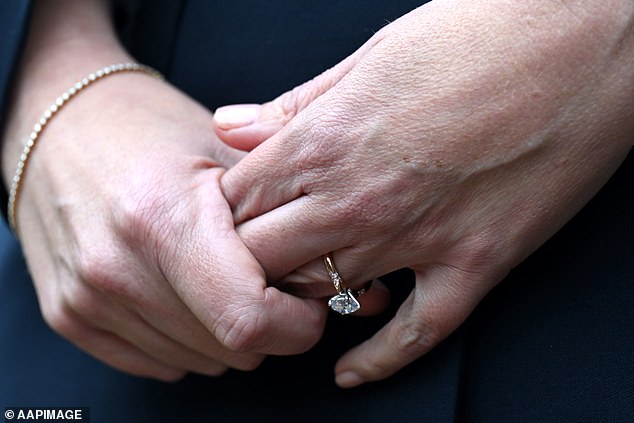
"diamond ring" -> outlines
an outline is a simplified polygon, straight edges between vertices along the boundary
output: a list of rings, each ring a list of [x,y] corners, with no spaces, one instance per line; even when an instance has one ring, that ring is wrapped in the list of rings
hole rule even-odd
[[[354,294],[360,295],[366,291],[366,288],[354,292],[349,288],[345,288],[343,285],[343,280],[335,267],[333,258],[331,254],[324,255],[324,265],[329,276],[338,294],[330,298],[328,302],[329,307],[334,311],[344,315],[354,313],[360,309],[360,304]]]

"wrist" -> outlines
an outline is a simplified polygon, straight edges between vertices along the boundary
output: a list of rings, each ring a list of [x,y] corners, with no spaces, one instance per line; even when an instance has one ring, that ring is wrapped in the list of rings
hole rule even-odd
[[[65,106],[84,90],[103,79],[119,73],[144,73],[158,78],[162,78],[159,73],[148,67],[133,63],[123,63],[110,65],[99,69],[89,74],[77,82],[58,97],[52,105],[48,107],[35,124],[23,149],[17,164],[16,170],[10,184],[8,207],[8,214],[9,222],[13,231],[17,234],[18,230],[17,221],[17,205],[21,192],[23,181],[32,152],[36,148],[42,133],[48,125]]]
[[[13,83],[12,95],[8,104],[5,125],[2,135],[2,177],[7,188],[15,170],[15,165],[35,123],[55,99],[79,79],[96,70],[112,63],[131,62],[130,57],[120,45],[111,26],[107,2],[100,0],[60,0],[55,2],[40,1],[35,4],[29,31],[16,77]]]

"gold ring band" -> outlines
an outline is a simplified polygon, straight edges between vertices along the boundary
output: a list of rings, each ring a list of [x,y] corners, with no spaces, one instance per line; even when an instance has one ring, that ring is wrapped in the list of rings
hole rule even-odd
[[[342,286],[343,282],[341,277],[338,272],[335,266],[334,261],[331,254],[327,254],[324,258],[324,263],[326,270],[338,293],[340,294],[344,292],[344,290]]]

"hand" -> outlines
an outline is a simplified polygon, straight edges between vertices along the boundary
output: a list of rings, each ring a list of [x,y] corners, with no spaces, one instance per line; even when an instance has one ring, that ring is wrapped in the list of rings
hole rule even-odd
[[[223,167],[234,163],[237,156],[208,133],[212,115],[165,83],[142,75],[121,74],[100,81],[72,101],[48,126],[29,166],[18,211],[22,244],[37,290],[44,317],[53,328],[80,347],[114,367],[136,374],[171,380],[188,371],[217,375],[228,367],[251,369],[258,365],[266,353],[285,354],[305,351],[320,337],[325,315],[322,304],[299,300],[266,286],[264,272],[235,233],[231,213],[218,186]]]
[[[415,271],[416,287],[392,321],[372,338],[344,355],[336,365],[337,381],[344,388],[387,377],[432,348],[462,323],[483,296],[513,268],[561,227],[600,188],[631,148],[633,129],[634,50],[631,2],[610,1],[608,6],[589,1],[565,5],[561,3],[485,1],[475,2],[431,2],[387,26],[351,57],[319,77],[265,105],[220,109],[215,120],[217,134],[231,146],[253,151],[221,178],[222,189],[233,209],[239,233],[270,276],[293,286],[319,281],[322,285],[307,287],[307,293],[322,294],[331,287],[319,257],[333,250],[339,270],[352,287],[398,268],[409,267]]]
[[[242,155],[220,143],[209,130],[212,117],[208,111],[166,83],[140,74],[117,74],[95,83],[68,103],[47,126],[31,156],[18,205],[18,230],[44,318],[56,331],[96,357],[123,371],[170,381],[189,371],[217,375],[227,368],[252,369],[258,365],[266,354],[286,354],[304,351],[320,338],[325,318],[324,304],[300,300],[266,286],[263,270],[235,233],[231,212],[218,186],[225,168],[234,164]],[[35,3],[31,25],[7,123],[3,146],[4,181],[10,181],[17,157],[38,113],[77,78],[106,64],[132,60],[120,47],[109,23],[107,2],[95,0],[61,0],[55,3],[44,1]]]

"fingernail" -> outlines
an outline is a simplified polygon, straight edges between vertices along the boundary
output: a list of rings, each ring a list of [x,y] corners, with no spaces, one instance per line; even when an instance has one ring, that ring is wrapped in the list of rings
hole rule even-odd
[[[217,109],[214,115],[214,118],[219,128],[226,130],[246,126],[252,124],[257,118],[259,113],[260,105],[254,104],[247,104],[241,105],[224,106]]]
[[[340,373],[335,376],[335,381],[337,385],[343,388],[351,388],[362,384],[365,381],[358,374],[352,371],[345,371]]]

